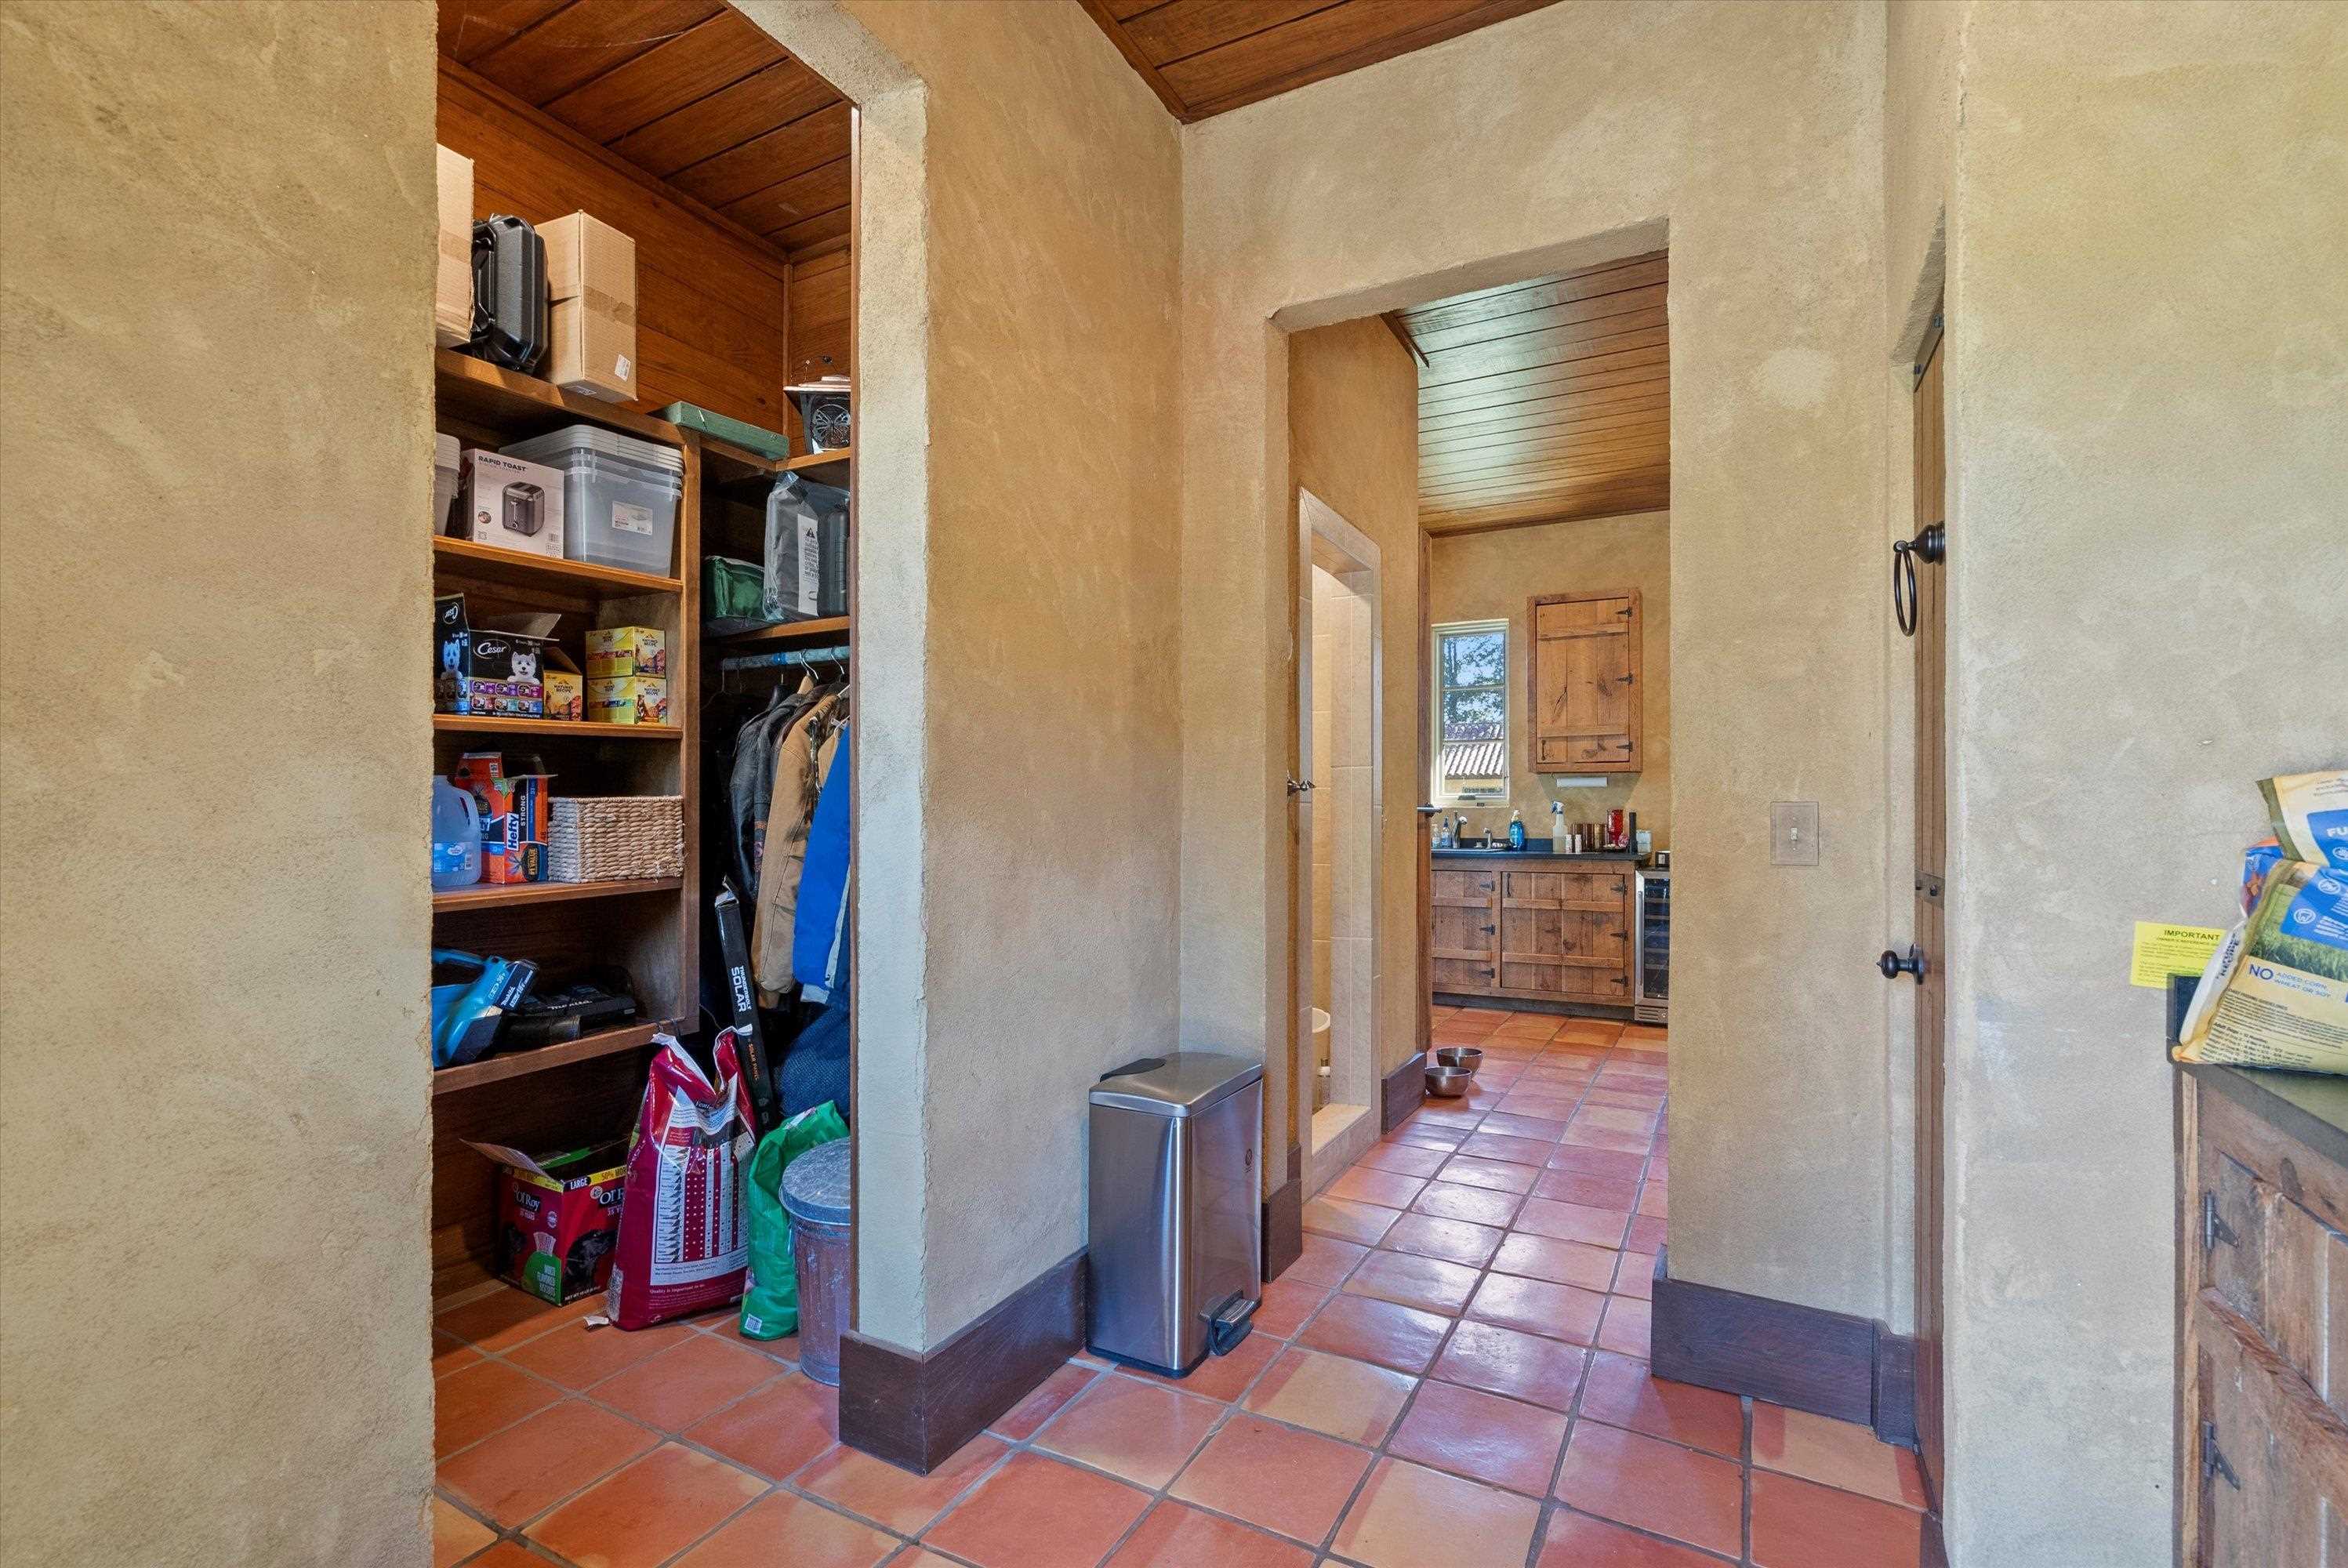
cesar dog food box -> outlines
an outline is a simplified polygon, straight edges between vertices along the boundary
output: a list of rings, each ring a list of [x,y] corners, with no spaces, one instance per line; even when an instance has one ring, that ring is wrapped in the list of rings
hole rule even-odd
[[[443,713],[517,717],[581,717],[582,679],[576,665],[549,634],[559,616],[541,614],[495,618],[479,629],[469,622],[465,596],[458,593],[436,599],[436,710]],[[551,703],[569,707],[567,715]]]
[[[541,772],[507,773],[500,752],[464,754],[452,773],[453,783],[470,791],[480,805],[483,882],[507,884],[545,881],[547,874],[546,851],[551,808],[551,774]]]
[[[533,1157],[510,1147],[474,1141],[469,1145],[497,1165],[497,1204],[503,1273],[516,1285],[554,1305],[562,1305],[606,1288],[616,1243],[626,1171],[627,1140],[623,1140]]]

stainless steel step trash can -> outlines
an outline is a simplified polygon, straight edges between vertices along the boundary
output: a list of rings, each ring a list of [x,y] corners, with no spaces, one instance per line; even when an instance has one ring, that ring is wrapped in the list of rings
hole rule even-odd
[[[1096,1353],[1172,1375],[1187,1375],[1210,1353],[1226,1352],[1245,1337],[1262,1295],[1262,1064],[1217,1052],[1179,1051],[1133,1062],[1103,1076],[1089,1093],[1088,1347]]]

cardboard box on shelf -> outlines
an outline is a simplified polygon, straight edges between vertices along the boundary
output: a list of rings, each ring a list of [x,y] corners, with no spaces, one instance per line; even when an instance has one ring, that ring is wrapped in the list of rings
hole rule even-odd
[[[629,677],[666,677],[665,634],[659,629],[643,626],[623,626],[591,630],[585,634],[586,673],[590,678]]]
[[[636,398],[635,259],[633,238],[582,211],[539,226],[545,249],[551,310],[551,354],[545,371],[547,378],[565,389],[616,403]]]
[[[500,1233],[501,1266],[507,1278],[522,1289],[559,1306],[604,1288],[608,1282],[623,1196],[627,1140],[618,1140],[533,1157],[510,1146],[467,1140],[498,1168],[496,1205]]]
[[[510,884],[546,881],[546,847],[550,812],[551,774],[538,772],[508,774],[499,752],[463,754],[451,775],[452,783],[473,793],[481,809],[482,881],[489,883]]]
[[[470,341],[473,308],[473,278],[471,265],[471,235],[473,218],[473,160],[439,145],[437,168],[438,250],[435,304],[435,338],[438,347],[458,347]]]
[[[435,615],[435,711],[452,714],[536,718],[548,716],[546,702],[550,681],[562,681],[575,705],[582,679],[576,665],[550,635],[558,618],[552,614],[496,617],[480,628],[469,624],[464,593],[437,597]]]
[[[584,718],[583,678],[575,669],[569,667],[569,660],[556,648],[551,656],[561,662],[563,668],[548,667],[543,672],[544,699],[543,717],[550,721],[579,722]]]
[[[668,683],[665,678],[642,677],[588,678],[587,682],[587,717],[592,723],[664,725],[669,724]]]
[[[479,543],[560,559],[564,556],[564,476],[558,470],[480,448],[464,452],[464,478],[460,489],[463,527],[458,535]]]

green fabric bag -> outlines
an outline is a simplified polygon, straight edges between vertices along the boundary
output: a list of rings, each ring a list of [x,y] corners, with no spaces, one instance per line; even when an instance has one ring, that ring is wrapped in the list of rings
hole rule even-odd
[[[765,1341],[787,1336],[798,1331],[798,1309],[789,1219],[780,1201],[783,1171],[796,1158],[820,1145],[848,1137],[849,1128],[832,1101],[792,1116],[761,1140],[753,1156],[746,1182],[746,1212],[748,1223],[749,1267],[740,1310],[740,1329],[744,1338]]]

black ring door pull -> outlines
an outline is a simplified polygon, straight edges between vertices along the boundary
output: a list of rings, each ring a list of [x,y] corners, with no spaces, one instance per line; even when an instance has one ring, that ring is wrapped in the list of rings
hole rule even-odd
[[[1920,558],[1929,564],[1938,564],[1945,558],[1945,531],[1942,524],[1931,524],[1911,540],[1896,542],[1892,546],[1891,585],[1895,617],[1904,636],[1914,636],[1917,626],[1918,599],[1914,562]]]
[[[1929,962],[1921,948],[1911,944],[1904,958],[1892,949],[1885,949],[1875,964],[1886,980],[1895,980],[1902,974],[1910,975],[1921,984],[1929,971]]]

